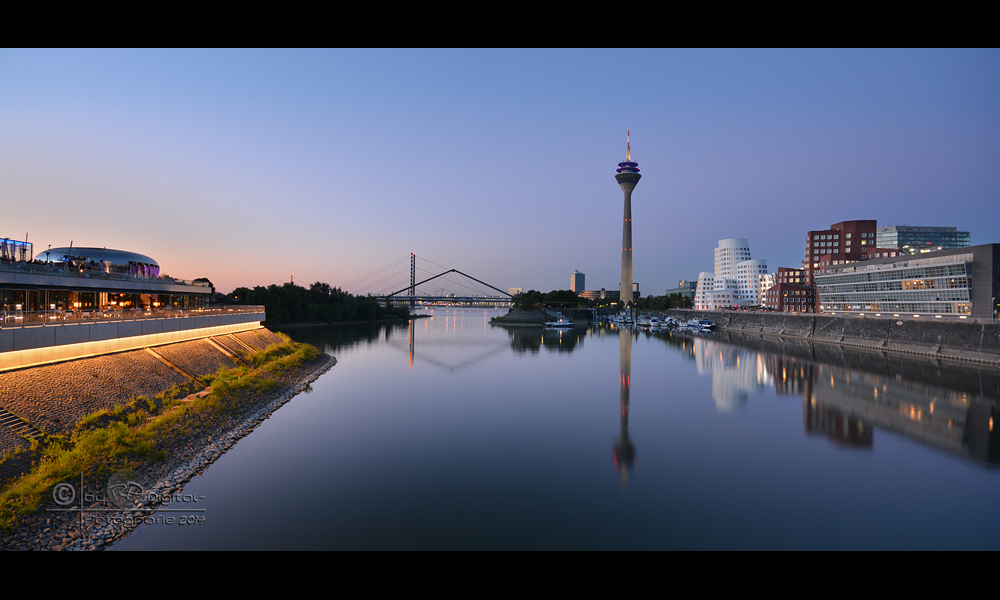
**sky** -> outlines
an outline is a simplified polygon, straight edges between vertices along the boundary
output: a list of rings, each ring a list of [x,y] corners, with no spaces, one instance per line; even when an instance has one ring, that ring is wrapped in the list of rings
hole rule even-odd
[[[72,245],[124,249],[154,257],[165,274],[185,279],[208,277],[219,291],[290,281],[306,286],[318,280],[354,293],[389,293],[408,285],[409,253],[417,255],[418,280],[454,268],[501,289],[568,289],[572,271],[585,272],[587,289],[617,289],[620,277],[623,195],[614,178],[630,129],[632,156],[643,176],[632,196],[634,270],[642,295],[656,295],[713,268],[713,250],[721,238],[747,238],[754,258],[766,258],[769,269],[800,266],[807,233],[843,220],[876,219],[879,225],[953,226],[971,233],[972,244],[1000,243],[1000,50],[670,50],[582,49],[90,50],[0,49],[0,237],[32,241],[35,251]]]

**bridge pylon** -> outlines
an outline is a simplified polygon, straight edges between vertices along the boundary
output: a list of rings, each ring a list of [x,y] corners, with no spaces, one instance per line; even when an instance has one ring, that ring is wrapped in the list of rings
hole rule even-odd
[[[415,308],[416,301],[432,298],[427,296],[418,296],[415,291],[416,287],[433,280],[451,273],[456,273],[498,292],[500,296],[492,297],[465,297],[457,298],[453,296],[438,298],[444,300],[455,300],[461,302],[498,302],[509,303],[512,298],[511,294],[455,269],[451,269],[419,282],[416,281],[415,254],[411,252],[410,259],[410,284],[406,287],[384,296],[375,296],[380,301],[388,305],[392,303],[394,298],[403,299],[398,297],[405,292],[411,309]]]

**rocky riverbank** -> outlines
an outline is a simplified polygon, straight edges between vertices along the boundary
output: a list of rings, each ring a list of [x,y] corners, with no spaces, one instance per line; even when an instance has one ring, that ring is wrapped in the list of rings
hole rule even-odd
[[[275,411],[333,366],[337,361],[325,354],[317,359],[275,376],[279,385],[269,392],[244,394],[232,403],[233,407],[195,422],[188,420],[189,435],[175,435],[159,441],[156,448],[164,460],[147,461],[123,475],[134,493],[124,501],[110,502],[109,483],[64,483],[33,516],[25,519],[16,530],[0,539],[0,550],[86,550],[103,549],[126,535],[138,525],[158,518],[154,513],[157,507],[183,494],[185,484],[220,457],[240,439],[251,432]],[[275,334],[263,329],[261,344]],[[244,342],[251,343],[248,335]]]

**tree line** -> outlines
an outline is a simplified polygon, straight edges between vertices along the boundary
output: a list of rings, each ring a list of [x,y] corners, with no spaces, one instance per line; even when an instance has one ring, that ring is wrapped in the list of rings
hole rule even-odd
[[[635,303],[640,310],[655,310],[662,311],[677,308],[691,308],[693,305],[693,299],[680,293],[674,293],[667,295],[642,297]]]
[[[556,290],[546,293],[542,293],[536,290],[529,290],[512,296],[512,305],[515,309],[524,310],[529,310],[537,308],[540,306],[555,306],[564,307],[568,306],[577,307],[588,307],[592,306],[591,301],[581,297],[571,290]]]
[[[259,286],[253,288],[239,287],[219,301],[224,304],[264,305],[268,324],[313,323],[332,323],[350,321],[369,321],[387,319],[404,319],[409,317],[409,308],[404,306],[382,307],[372,295],[356,296],[322,282],[315,282],[307,289],[290,282],[280,286],[273,284],[267,287]]]
[[[542,293],[536,290],[530,290],[513,296],[512,301],[514,308],[522,310],[530,310],[540,306],[553,307],[577,307],[584,308],[608,306],[616,302],[608,298],[592,300],[581,297],[571,290],[556,290],[546,293]],[[693,304],[692,299],[679,293],[674,293],[669,295],[641,297],[635,302],[635,306],[641,310],[667,310],[675,308],[691,308]]]

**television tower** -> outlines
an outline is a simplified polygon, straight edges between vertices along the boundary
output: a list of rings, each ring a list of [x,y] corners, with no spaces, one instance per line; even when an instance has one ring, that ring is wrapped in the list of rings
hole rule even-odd
[[[631,194],[641,177],[639,170],[638,163],[632,162],[630,154],[630,130],[627,135],[626,160],[618,164],[617,173],[615,177],[624,193],[623,239],[622,244],[622,264],[620,288],[620,301],[624,306],[633,301],[633,276]]]

